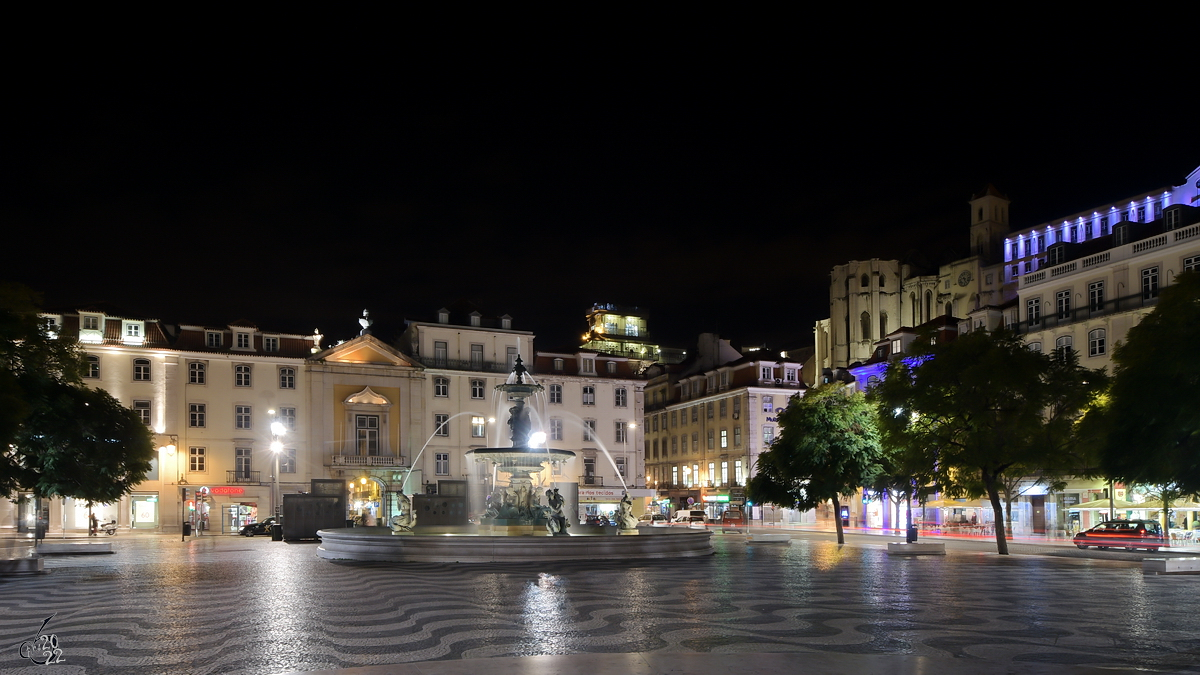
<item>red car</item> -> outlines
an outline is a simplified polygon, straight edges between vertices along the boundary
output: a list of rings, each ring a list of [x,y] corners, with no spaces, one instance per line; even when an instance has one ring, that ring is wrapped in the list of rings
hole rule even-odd
[[[1152,520],[1116,520],[1104,522],[1088,530],[1076,534],[1073,541],[1082,550],[1094,545],[1097,549],[1122,548],[1131,551],[1141,548],[1149,550],[1157,550],[1162,547],[1169,547],[1169,541],[1164,537],[1160,523]]]

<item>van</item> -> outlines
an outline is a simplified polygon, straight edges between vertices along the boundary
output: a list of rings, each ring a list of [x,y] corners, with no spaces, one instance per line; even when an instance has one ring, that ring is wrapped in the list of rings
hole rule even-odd
[[[688,523],[695,522],[706,523],[707,519],[705,511],[700,509],[682,509],[676,512],[672,521],[674,523]],[[699,518],[698,522],[695,518]]]

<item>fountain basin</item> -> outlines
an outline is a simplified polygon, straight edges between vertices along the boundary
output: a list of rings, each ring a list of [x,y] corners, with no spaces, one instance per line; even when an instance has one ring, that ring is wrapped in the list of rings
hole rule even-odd
[[[585,535],[553,536],[424,535],[394,536],[384,528],[335,528],[317,531],[321,541],[316,555],[331,560],[398,562],[446,562],[469,563],[610,560],[645,560],[699,557],[713,554],[710,531],[685,528],[641,528],[638,536]]]

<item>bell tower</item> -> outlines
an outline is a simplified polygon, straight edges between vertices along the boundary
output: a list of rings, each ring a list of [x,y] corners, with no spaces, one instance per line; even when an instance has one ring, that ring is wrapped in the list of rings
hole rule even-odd
[[[984,265],[992,264],[1002,260],[1004,239],[1010,232],[1008,213],[1010,201],[990,183],[982,193],[973,197],[969,202],[971,209],[971,254],[980,257]]]

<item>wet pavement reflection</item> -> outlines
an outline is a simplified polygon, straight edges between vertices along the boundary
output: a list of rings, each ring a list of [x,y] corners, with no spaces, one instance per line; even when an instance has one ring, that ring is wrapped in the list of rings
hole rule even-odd
[[[797,539],[789,545],[752,545],[737,535],[713,536],[717,554],[709,558],[632,564],[572,563],[481,565],[339,563],[316,559],[314,544],[212,536],[183,543],[168,537],[125,538],[114,555],[46,558],[46,576],[0,578],[0,672],[45,672],[17,654],[17,643],[32,636],[46,616],[64,655],[62,673],[274,673],[417,661],[523,655],[673,651],[708,652],[822,652],[978,658],[1009,663],[1137,665],[1181,668],[1200,662],[1200,614],[1194,610],[1200,577],[1144,577],[1136,564],[1095,560],[961,553],[932,557],[889,557],[880,547],[839,546],[815,539]]]

